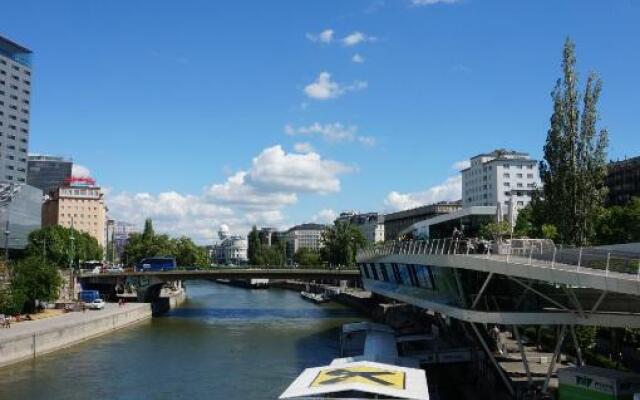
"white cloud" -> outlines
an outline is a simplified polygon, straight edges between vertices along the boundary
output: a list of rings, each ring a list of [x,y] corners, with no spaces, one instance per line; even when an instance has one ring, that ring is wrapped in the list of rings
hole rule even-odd
[[[114,195],[107,198],[110,213],[110,217],[129,222],[142,227],[145,218],[152,218],[157,231],[170,233],[175,236],[186,235],[191,237],[199,243],[210,243],[215,236],[215,227],[223,221],[229,219],[233,219],[233,211],[229,208],[207,202],[202,196],[184,195],[172,191],[154,195],[147,193],[130,194],[125,192]]]
[[[72,176],[77,177],[83,177],[81,178],[91,177],[91,171],[86,167],[80,164],[73,163],[72,168]]]
[[[374,42],[378,39],[376,37],[370,36],[358,31],[355,31],[342,39],[343,45],[349,47],[357,45],[364,42]]]
[[[318,135],[331,142],[352,141],[355,139],[358,128],[354,125],[346,126],[338,122],[325,124],[321,124],[317,122],[307,126],[300,126],[296,128],[289,124],[285,126],[285,133],[291,136],[309,136]]]
[[[359,136],[360,137],[357,137],[358,142],[359,142],[364,145],[370,147],[372,147],[376,145],[377,141],[374,137],[368,136]]]
[[[253,185],[248,184],[248,173],[245,171],[240,171],[229,177],[225,183],[221,184],[213,184],[205,190],[206,196],[213,201],[232,206],[240,207],[246,209],[260,209],[279,208],[297,203],[297,196],[295,192],[265,191],[257,190]]]
[[[340,191],[340,183],[339,176],[346,173],[353,172],[353,168],[337,161],[322,159],[320,155],[313,152],[305,154],[285,153],[281,146],[277,145],[266,149],[259,155],[253,159],[252,166],[248,173],[251,185],[271,191],[279,190],[283,191],[304,192],[323,194]]]
[[[358,135],[358,127],[355,125],[345,125],[339,122],[323,124],[316,122],[310,125],[295,127],[289,124],[285,125],[284,131],[287,135],[294,136],[320,136],[325,140],[332,143],[348,142],[352,142],[356,141],[366,146],[374,146],[376,143],[376,139],[370,136],[362,136]]]
[[[329,209],[323,209],[319,211],[319,212],[312,216],[311,220],[316,223],[325,224],[332,224],[335,220],[337,218],[338,214],[335,210]]]
[[[411,4],[415,6],[425,6],[439,4],[451,4],[459,2],[461,0],[411,0]]]
[[[318,76],[315,81],[305,86],[304,93],[310,98],[318,100],[325,100],[338,97],[346,92],[357,91],[367,88],[368,84],[366,81],[355,81],[348,85],[340,84],[337,82],[331,80],[331,74],[323,70]]]
[[[313,34],[309,33],[306,34],[307,39],[313,42],[318,42],[328,44],[332,42],[333,40],[334,31],[331,29],[327,29],[317,34]]]
[[[401,193],[394,191],[388,194],[384,202],[387,207],[392,211],[404,210],[441,201],[452,201],[461,199],[461,175],[449,178],[444,182],[420,192],[406,193]]]
[[[459,171],[466,169],[470,167],[470,161],[468,160],[463,160],[455,162],[452,166],[452,169]]]
[[[300,143],[295,143],[294,146],[294,151],[298,152],[299,153],[306,153],[315,152],[314,148],[310,143],[306,142],[302,142]]]
[[[364,63],[365,60],[364,59],[360,54],[357,53],[353,55],[351,60],[355,63]]]
[[[305,154],[287,153],[278,145],[264,149],[252,162],[250,168],[238,171],[230,176],[222,183],[215,183],[205,187],[200,194],[183,194],[173,191],[169,191],[157,194],[123,192],[111,195],[107,199],[110,217],[142,226],[145,218],[152,218],[157,231],[176,235],[188,235],[201,244],[210,243],[216,238],[217,228],[223,224],[229,225],[233,233],[245,234],[253,224],[264,226],[283,226],[286,219],[282,209],[297,203],[299,193],[325,194],[340,191],[340,175],[353,171],[353,168],[336,161],[324,159],[317,153],[311,152]]]

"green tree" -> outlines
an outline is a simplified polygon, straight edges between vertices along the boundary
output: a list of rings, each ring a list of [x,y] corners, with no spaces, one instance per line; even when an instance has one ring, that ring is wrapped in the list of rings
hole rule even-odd
[[[552,94],[553,110],[544,150],[544,159],[540,164],[540,173],[543,184],[545,221],[557,223],[559,241],[583,246],[593,239],[595,232],[595,224],[602,210],[606,193],[604,182],[606,171],[606,150],[608,143],[608,133],[604,128],[597,133],[596,122],[598,118],[597,104],[603,84],[596,74],[592,73],[588,76],[585,90],[583,95],[579,92],[576,68],[575,44],[568,38],[564,46],[562,67],[563,71],[563,78],[558,80]],[[582,99],[582,114],[579,104]]]
[[[631,200],[626,206],[615,206],[607,208],[603,213],[597,225],[597,239],[599,244],[611,244],[637,242],[640,241],[640,198],[636,197]]]
[[[165,234],[156,234],[153,228],[152,220],[148,218],[145,222],[145,227],[142,233],[135,233],[131,234],[123,250],[123,259],[127,265],[135,265],[144,258],[162,256],[171,256],[176,258],[177,265],[182,267],[189,266],[196,266],[205,267],[210,265],[208,254],[205,249],[195,244],[189,237],[183,236],[179,238],[171,238]]]
[[[20,293],[15,291],[10,288],[5,288],[7,289],[0,290],[0,313],[7,315],[12,315],[17,314],[21,312],[26,300],[25,296]]]
[[[551,240],[555,239],[558,235],[558,231],[556,226],[551,224],[543,224],[541,229],[542,233],[542,237],[546,239],[551,239]]]
[[[31,256],[17,262],[13,267],[11,272],[12,280],[12,292],[14,296],[25,299],[25,308],[28,312],[34,310],[36,300],[47,301],[55,300],[58,296],[58,292],[62,282],[58,270],[55,265],[49,262],[45,262],[41,258]]]
[[[146,219],[145,220],[144,227],[142,235],[142,239],[145,240],[150,240],[155,237],[155,231],[154,231],[152,219],[148,218]]]
[[[358,250],[364,248],[367,244],[367,240],[359,229],[347,222],[343,221],[336,221],[334,225],[326,228],[322,235],[323,245],[324,243],[323,253],[325,260],[334,265],[352,266],[355,265],[355,258]]]
[[[320,253],[314,250],[307,248],[301,248],[294,254],[294,260],[298,265],[303,266],[321,266],[322,262]]]
[[[176,242],[164,234],[157,235],[151,231],[151,234],[143,232],[142,234],[136,233],[131,234],[123,250],[123,258],[128,265],[134,265],[143,259],[148,257],[163,256],[176,256]]]
[[[62,268],[68,267],[70,255],[73,255],[73,265],[77,266],[81,260],[98,260],[102,259],[102,248],[96,239],[86,233],[56,225],[52,225],[37,230],[30,233],[26,250],[26,254],[44,260]],[[71,239],[72,235],[74,251],[71,253]]]
[[[174,240],[175,254],[177,266],[199,266],[203,267],[209,265],[208,256],[205,249],[196,245],[190,238],[184,236]]]
[[[534,237],[534,229],[532,218],[532,205],[528,204],[527,206],[519,210],[516,222],[514,228],[514,236],[519,237]]]
[[[250,265],[259,265],[263,263],[262,256],[262,247],[258,231],[256,226],[254,225],[251,231],[248,236],[248,257]]]
[[[497,240],[511,233],[511,227],[508,221],[503,221],[501,222],[491,222],[481,227],[480,231],[480,235],[484,238],[490,239]]]
[[[580,348],[584,350],[589,350],[593,348],[596,344],[597,340],[598,328],[595,326],[575,326],[576,339]]]

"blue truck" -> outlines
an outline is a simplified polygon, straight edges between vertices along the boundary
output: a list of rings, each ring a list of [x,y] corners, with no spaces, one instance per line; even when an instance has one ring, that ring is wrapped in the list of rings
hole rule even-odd
[[[136,268],[137,271],[161,271],[176,270],[176,259],[173,257],[152,257],[143,259],[139,262]]]
[[[95,300],[100,298],[100,295],[98,290],[83,290],[78,293],[78,298],[81,302],[86,303],[91,303]]]

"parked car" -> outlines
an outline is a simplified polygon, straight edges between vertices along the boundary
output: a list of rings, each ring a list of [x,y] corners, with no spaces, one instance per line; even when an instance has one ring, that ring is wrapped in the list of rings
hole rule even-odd
[[[98,298],[89,303],[85,303],[86,308],[90,309],[101,310],[99,309],[104,309],[105,305],[105,301],[99,298]]]
[[[110,268],[106,268],[105,271],[107,273],[120,273],[124,272],[124,269],[121,267],[108,267]]]

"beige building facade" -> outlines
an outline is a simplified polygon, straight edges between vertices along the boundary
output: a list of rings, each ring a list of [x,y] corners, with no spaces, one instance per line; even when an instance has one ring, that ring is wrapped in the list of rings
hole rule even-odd
[[[52,193],[54,195],[43,204],[42,217],[42,226],[59,225],[69,228],[73,225],[76,230],[87,233],[96,239],[100,245],[104,248],[106,243],[105,233],[106,207],[104,203],[104,195],[99,186],[91,185],[72,185],[60,187]]]

